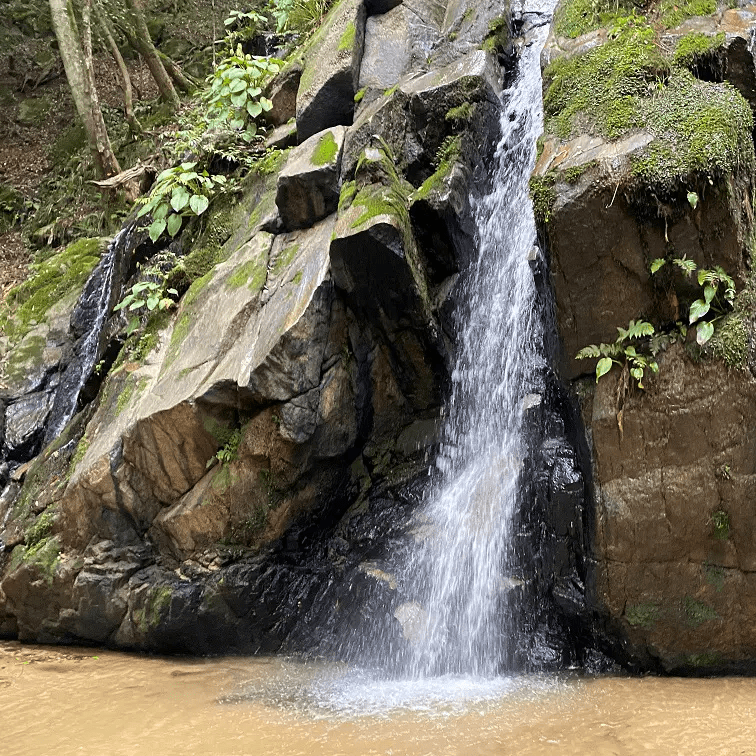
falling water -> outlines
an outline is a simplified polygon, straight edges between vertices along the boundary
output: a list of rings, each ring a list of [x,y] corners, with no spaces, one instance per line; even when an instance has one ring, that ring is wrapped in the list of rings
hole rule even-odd
[[[101,337],[104,326],[110,311],[114,277],[119,256],[128,244],[134,228],[133,224],[129,224],[119,231],[109,244],[105,253],[90,276],[78,301],[72,317],[72,324],[75,319],[82,334],[74,346],[74,357],[64,370],[56,395],[44,439],[45,446],[56,438],[76,412],[80,393],[91,374],[102,351]]]
[[[478,232],[478,258],[468,273],[461,299],[466,304],[458,319],[459,346],[437,468],[415,534],[419,544],[406,567],[405,581],[416,586],[417,601],[401,618],[413,644],[408,673],[415,678],[447,673],[492,676],[507,663],[508,643],[514,631],[505,620],[506,594],[513,584],[512,524],[518,503],[518,478],[526,447],[522,419],[542,363],[543,330],[530,261],[535,253],[536,232],[528,186],[535,158],[535,145],[542,126],[540,58],[546,27],[536,30],[537,39],[523,49],[515,83],[505,95],[491,193],[474,200],[473,212]]]

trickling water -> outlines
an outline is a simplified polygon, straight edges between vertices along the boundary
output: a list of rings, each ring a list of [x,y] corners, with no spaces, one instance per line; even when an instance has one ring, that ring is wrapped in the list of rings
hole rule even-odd
[[[56,394],[44,441],[45,446],[56,438],[76,412],[79,395],[91,374],[100,355],[102,330],[109,315],[114,278],[119,256],[128,245],[134,229],[133,224],[129,224],[119,231],[110,242],[104,255],[93,271],[86,284],[72,316],[82,333],[74,348],[74,357],[65,369]]]
[[[535,158],[535,147],[542,123],[539,54],[547,31],[544,27],[522,52],[516,82],[505,95],[501,123],[502,137],[497,149],[491,193],[474,201],[473,210],[478,232],[478,257],[467,277],[461,299],[466,305],[458,320],[459,346],[440,454],[416,533],[418,545],[406,568],[405,582],[416,586],[417,602],[400,619],[414,644],[408,671],[413,678],[447,673],[492,676],[506,664],[512,628],[506,626],[505,594],[512,585],[512,522],[517,506],[519,472],[525,451],[522,423],[524,409],[542,363],[543,330],[529,258],[537,239],[528,185]]]

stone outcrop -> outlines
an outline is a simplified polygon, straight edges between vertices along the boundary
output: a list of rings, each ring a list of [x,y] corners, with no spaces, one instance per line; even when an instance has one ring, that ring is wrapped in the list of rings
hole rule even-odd
[[[723,170],[714,151],[682,171],[649,169],[651,155],[663,154],[663,142],[682,122],[682,114],[665,136],[651,116],[610,139],[590,118],[604,106],[597,101],[592,114],[576,116],[567,135],[564,123],[548,122],[531,187],[544,241],[548,246],[556,305],[555,322],[563,348],[560,365],[581,408],[592,465],[593,502],[582,531],[590,546],[588,600],[604,650],[632,668],[690,674],[754,669],[752,504],[754,480],[753,429],[755,390],[753,348],[753,296],[751,267],[753,146],[748,125],[737,143],[737,158]],[[698,107],[718,109],[721,97],[733,97],[728,81],[753,108],[754,62],[751,50],[755,7],[722,10],[710,17],[690,19],[661,35],[670,85],[677,77],[694,91],[706,92]],[[704,295],[696,277],[664,270],[651,274],[652,260],[690,260],[700,269],[723,269],[734,278],[738,294],[733,312],[723,304],[713,339],[701,348],[693,326],[685,333],[691,301]],[[596,360],[575,360],[576,352],[590,344],[613,344],[619,329],[640,318],[651,322],[657,330],[656,342],[633,341],[658,363],[658,375],[646,368],[642,389],[616,354],[619,365],[597,381],[593,374]],[[547,117],[560,117],[548,88],[565,61],[586,60],[604,45],[622,46],[602,28],[571,39],[552,35],[541,59],[546,69]],[[684,66],[707,82],[703,85],[679,70]],[[686,44],[694,52],[674,57]]]
[[[366,601],[397,607],[403,600],[390,574],[392,557],[410,546],[410,520],[431,461],[454,336],[447,321],[458,270],[468,260],[470,241],[469,181],[496,147],[501,78],[496,45],[483,49],[496,8],[468,3],[369,3],[341,0],[300,55],[266,90],[274,104],[269,123],[283,125],[295,110],[297,146],[265,163],[276,170],[244,178],[243,193],[209,219],[191,249],[154,247],[141,236],[122,256],[120,295],[140,279],[139,267],[162,266],[167,253],[178,256],[178,266],[163,268],[183,293],[175,310],[156,317],[123,344],[124,317],[112,312],[104,322],[100,377],[88,378],[85,407],[34,459],[15,469],[0,499],[0,633],[31,641],[100,643],[118,647],[169,651],[312,650],[335,653],[341,643],[334,628],[350,626]],[[382,14],[400,16],[417,30],[418,19],[431,20],[434,31],[406,58],[389,94],[374,88],[357,99],[364,44],[374,52]],[[4,410],[4,435],[19,439],[50,402],[33,370],[23,369],[25,399],[36,411]],[[45,372],[57,351],[52,331],[69,329],[73,297],[58,327],[51,313],[37,339]],[[218,263],[187,283],[185,277],[208,243]],[[387,612],[381,642],[403,642],[401,625]],[[270,147],[288,145],[294,129],[285,125],[268,137]],[[543,476],[542,501],[549,500],[550,475]]]

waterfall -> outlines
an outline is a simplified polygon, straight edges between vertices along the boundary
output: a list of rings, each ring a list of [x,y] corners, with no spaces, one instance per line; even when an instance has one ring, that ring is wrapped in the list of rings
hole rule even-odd
[[[398,616],[412,645],[406,672],[413,678],[447,673],[493,676],[506,665],[514,629],[506,625],[507,592],[517,583],[512,545],[512,523],[518,504],[519,474],[526,448],[522,421],[543,364],[543,326],[536,302],[537,294],[530,262],[536,253],[536,232],[529,192],[529,178],[534,165],[537,138],[542,128],[540,53],[547,30],[546,23],[522,50],[517,76],[510,90],[504,93],[500,140],[496,152],[491,192],[472,201],[477,231],[477,258],[467,273],[460,300],[464,305],[457,317],[458,349],[438,458],[414,534],[418,545],[404,567],[403,581],[417,601],[402,608],[404,616]]]
[[[88,279],[71,317],[72,328],[79,337],[74,347],[74,356],[64,370],[56,394],[44,438],[44,445],[48,444],[58,436],[76,412],[80,394],[102,353],[102,331],[110,312],[115,272],[119,262],[119,256],[125,255],[134,232],[134,224],[130,223],[115,235],[109,244],[106,251]]]

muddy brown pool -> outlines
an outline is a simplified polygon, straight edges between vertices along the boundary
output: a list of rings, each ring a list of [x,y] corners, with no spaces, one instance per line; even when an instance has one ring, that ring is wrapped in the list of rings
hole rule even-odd
[[[625,756],[644,754],[699,756],[756,754],[756,680],[741,677],[709,680],[609,677],[594,679],[521,678],[491,682],[449,678],[423,684],[376,680],[336,665],[318,665],[277,658],[155,658],[78,648],[54,648],[0,642],[0,752],[5,756],[72,754],[122,756],[134,754],[243,756],[321,754],[330,756],[487,754]]]

